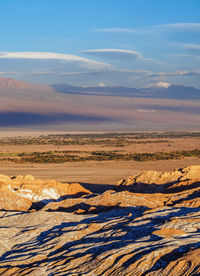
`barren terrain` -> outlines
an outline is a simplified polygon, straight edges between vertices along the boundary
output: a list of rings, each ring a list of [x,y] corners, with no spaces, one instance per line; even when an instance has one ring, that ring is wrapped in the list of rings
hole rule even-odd
[[[85,188],[81,184],[62,183],[52,180],[39,180],[30,175],[11,177],[0,175],[0,238],[0,275],[7,275],[100,275],[150,275],[178,275],[199,275],[199,254],[200,203],[199,198],[200,166],[191,166],[186,168],[168,172],[146,171],[134,174],[122,180],[114,187],[100,195]]]
[[[191,151],[196,149],[200,149],[200,135],[190,136],[186,134],[181,134],[182,137],[175,137],[179,134],[166,134],[156,137],[150,138],[147,132],[147,138],[142,136],[137,137],[125,134],[121,137],[119,132],[117,137],[110,137],[109,133],[105,134],[101,133],[88,134],[78,133],[71,133],[72,137],[67,136],[66,141],[68,144],[63,145],[63,137],[55,139],[56,135],[53,136],[54,142],[50,141],[47,144],[46,138],[43,138],[42,143],[40,138],[30,142],[31,137],[41,137],[39,136],[21,136],[16,139],[9,135],[9,141],[2,137],[0,141],[0,173],[9,175],[30,174],[38,178],[46,178],[64,182],[79,182],[91,185],[93,184],[112,185],[116,184],[121,178],[126,177],[135,172],[143,170],[154,170],[167,171],[191,165],[200,165],[200,158],[195,156],[187,157],[183,156],[177,159],[140,161],[130,160],[103,160],[99,161],[95,160],[85,161],[53,163],[13,162],[9,160],[3,161],[2,158],[15,158],[16,154],[37,152],[42,153],[58,151],[60,152],[65,151],[68,155],[89,156],[91,152],[115,152],[123,154],[146,153],[184,151]],[[70,143],[76,139],[74,145]],[[102,189],[98,186],[94,186],[99,189]],[[79,137],[78,142],[76,137]],[[43,135],[42,137],[47,137]]]
[[[162,275],[166,276],[199,275],[199,256],[200,203],[199,198],[200,190],[200,133],[171,133],[166,133],[82,134],[15,137],[1,137],[0,143],[0,275],[10,276],[65,275],[89,275],[94,276],[122,275],[127,276]]]

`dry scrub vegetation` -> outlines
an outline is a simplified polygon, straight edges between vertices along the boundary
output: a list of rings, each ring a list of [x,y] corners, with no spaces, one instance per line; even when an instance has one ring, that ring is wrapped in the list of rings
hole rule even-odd
[[[57,163],[72,162],[95,161],[120,160],[127,161],[142,161],[171,160],[191,157],[200,158],[200,132],[155,132],[151,133],[113,133],[91,134],[80,134],[76,135],[72,134],[52,135],[33,137],[8,137],[0,139],[0,161],[3,162],[30,163]],[[13,150],[14,146],[18,146],[17,150]]]

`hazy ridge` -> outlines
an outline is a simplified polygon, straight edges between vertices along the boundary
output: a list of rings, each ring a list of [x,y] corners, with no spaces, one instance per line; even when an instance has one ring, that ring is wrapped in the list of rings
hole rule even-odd
[[[64,84],[59,84],[51,86],[33,84],[19,81],[12,79],[0,78],[0,112],[1,118],[0,123],[0,127],[9,128],[15,127],[54,130],[101,130],[153,130],[176,129],[180,130],[185,129],[196,129],[199,127],[200,113],[199,103],[200,99],[200,93],[198,89],[181,86],[170,86],[166,88],[151,87],[143,89],[137,89],[122,87],[74,87]]]

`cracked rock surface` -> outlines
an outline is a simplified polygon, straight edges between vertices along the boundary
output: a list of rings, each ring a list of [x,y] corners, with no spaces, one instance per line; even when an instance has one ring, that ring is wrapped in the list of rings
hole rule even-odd
[[[114,190],[109,190],[100,195],[92,193],[79,184],[60,183],[55,181],[36,180],[31,176],[19,176],[15,178],[0,175],[0,275],[103,275],[181,275],[200,275],[200,166],[191,166],[186,168],[167,173],[148,171],[135,175],[121,181]]]

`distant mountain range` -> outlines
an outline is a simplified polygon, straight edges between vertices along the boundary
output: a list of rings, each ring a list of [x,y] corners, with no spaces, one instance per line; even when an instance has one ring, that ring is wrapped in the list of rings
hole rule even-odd
[[[154,85],[146,88],[142,88],[138,89],[134,88],[118,86],[94,86],[84,87],[72,86],[65,83],[48,85],[35,84],[27,82],[20,81],[10,78],[0,78],[0,91],[11,90],[46,90],[53,88],[55,92],[66,94],[81,95],[89,95],[127,97],[141,97],[150,98],[183,99],[200,99],[200,90],[193,87],[188,87],[181,85],[170,85],[167,87],[158,86]]]
[[[191,87],[187,87],[179,85],[169,85],[166,83],[159,83],[145,88],[137,89],[133,88],[112,86],[108,87],[101,86],[87,87],[77,87],[64,84],[44,85],[18,81],[10,78],[0,78],[0,128],[14,127],[19,128],[36,128],[41,129],[66,130],[108,130],[133,131],[146,130],[199,129],[200,115],[200,90]]]
[[[138,89],[134,88],[115,86],[109,86],[103,87],[99,86],[87,87],[77,87],[68,85],[68,84],[63,83],[61,84],[54,84],[50,86],[57,92],[68,94],[89,95],[115,96],[124,97],[141,97],[150,98],[183,99],[200,99],[200,90],[193,87],[188,87],[180,85],[171,85],[168,87],[162,87],[150,86],[152,87]]]
[[[3,90],[26,90],[40,89],[45,90],[43,89],[48,89],[48,87],[47,85],[35,84],[27,82],[19,81],[12,78],[0,78],[0,91]]]

